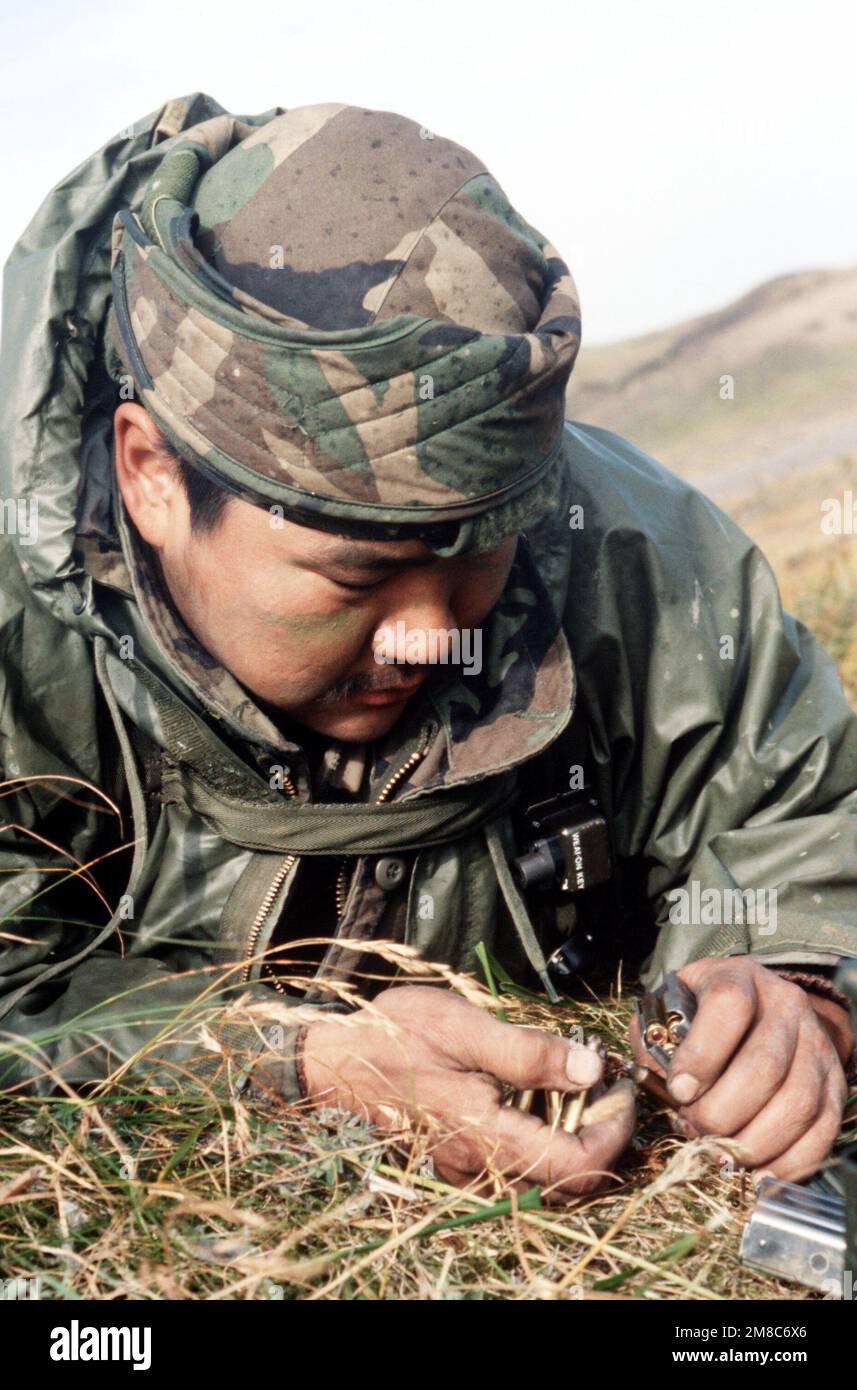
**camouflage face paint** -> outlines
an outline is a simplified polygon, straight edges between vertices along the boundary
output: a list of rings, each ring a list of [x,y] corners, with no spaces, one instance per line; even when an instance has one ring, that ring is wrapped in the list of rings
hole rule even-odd
[[[341,607],[335,609],[281,614],[266,612],[256,614],[257,621],[273,628],[281,625],[291,636],[298,635],[307,640],[320,640],[327,643],[336,643],[345,640],[349,630],[360,630],[365,620],[356,608]]]
[[[114,302],[111,317],[112,371],[131,371],[142,402],[183,455],[245,497],[303,524],[386,538],[420,537],[440,555],[487,549],[536,523],[554,502],[566,384],[580,344],[579,310],[573,280],[554,248],[516,213],[493,178],[470,152],[392,113],[328,105],[295,109],[253,129],[222,116],[203,123],[173,141],[137,214],[119,213],[114,228]]]

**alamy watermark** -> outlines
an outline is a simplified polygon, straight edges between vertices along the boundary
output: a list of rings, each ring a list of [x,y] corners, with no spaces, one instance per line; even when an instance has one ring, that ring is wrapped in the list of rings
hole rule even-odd
[[[857,535],[857,505],[853,491],[847,488],[841,498],[824,498],[821,503],[820,531],[825,535]]]
[[[378,628],[374,638],[374,657],[378,664],[450,664],[462,667],[462,674],[478,675],[482,668],[482,629],[460,629],[408,628],[403,620],[398,620],[394,627],[388,624]]]
[[[840,1277],[832,1276],[822,1279],[820,1286],[825,1300],[857,1301],[857,1282],[854,1278],[853,1272],[849,1269],[844,1269]]]
[[[0,534],[18,536],[22,545],[33,545],[38,539],[38,499],[8,497],[0,499]]]
[[[40,1276],[0,1279],[0,1301],[39,1300],[41,1296]]]
[[[745,924],[757,926],[759,936],[773,935],[777,929],[777,888],[737,889],[703,888],[698,880],[692,880],[688,887],[669,890],[666,895],[671,904],[669,911],[669,920],[673,925],[688,926]]]
[[[133,1370],[148,1370],[151,1366],[151,1327],[127,1326],[82,1326],[78,1319],[73,1319],[69,1326],[55,1326],[51,1332],[50,1358],[55,1361],[126,1361],[133,1363]]]

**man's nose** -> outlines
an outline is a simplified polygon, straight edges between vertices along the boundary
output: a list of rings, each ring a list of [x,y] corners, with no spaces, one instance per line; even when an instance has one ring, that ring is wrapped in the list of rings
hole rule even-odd
[[[436,583],[423,574],[417,582],[409,584],[408,591],[391,604],[373,636],[373,647],[386,653],[384,660],[412,664],[433,664],[447,660],[446,649],[449,640],[446,635],[457,630],[457,621],[452,602],[451,586],[447,583]]]

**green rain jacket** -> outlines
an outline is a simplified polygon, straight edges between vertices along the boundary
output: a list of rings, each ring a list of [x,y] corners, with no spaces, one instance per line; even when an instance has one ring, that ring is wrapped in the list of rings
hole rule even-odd
[[[229,1059],[256,1054],[266,1038],[234,1013],[233,995],[274,1006],[264,1017],[279,1019],[277,1085],[288,1099],[300,1094],[288,1045],[301,1021],[344,1004],[324,987],[360,958],[344,941],[391,938],[457,970],[472,970],[482,941],[514,972],[543,971],[546,951],[584,923],[604,961],[639,953],[646,984],[698,957],[750,952],[768,964],[828,966],[857,951],[857,720],[845,702],[833,663],[805,629],[782,611],[770,567],[749,539],[700,493],[608,430],[566,425],[562,492],[550,517],[520,540],[512,575],[486,629],[485,666],[479,681],[448,684],[401,720],[400,745],[377,762],[366,805],[320,806],[301,745],[250,738],[238,712],[214,708],[153,635],[123,561],[112,471],[110,418],[116,393],[101,367],[109,294],[109,230],[117,207],[133,207],[174,135],[223,108],[200,93],[169,104],[115,138],[53,190],[15,248],[5,272],[0,439],[4,534],[0,539],[1,751],[4,785],[0,847],[0,1083],[51,1091],[58,1076],[78,1087],[121,1067],[167,1085],[246,1076]],[[507,856],[521,849],[520,805],[575,786],[580,770],[608,821],[615,873],[587,908],[523,900],[509,876]],[[350,883],[325,960],[304,993],[273,991],[261,957],[278,932],[311,936],[315,919],[301,880],[311,860],[350,864]],[[776,920],[718,921],[710,890],[776,890]],[[285,767],[294,795],[286,798],[269,773]],[[690,913],[675,919],[676,888],[687,891]]]

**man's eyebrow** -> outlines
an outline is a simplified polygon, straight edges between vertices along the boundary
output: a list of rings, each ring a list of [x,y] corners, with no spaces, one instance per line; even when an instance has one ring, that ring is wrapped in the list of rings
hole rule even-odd
[[[437,558],[433,554],[403,557],[366,549],[365,547],[346,545],[316,556],[306,558],[301,562],[305,567],[316,569],[332,566],[378,570],[383,569],[423,567],[433,564]]]

